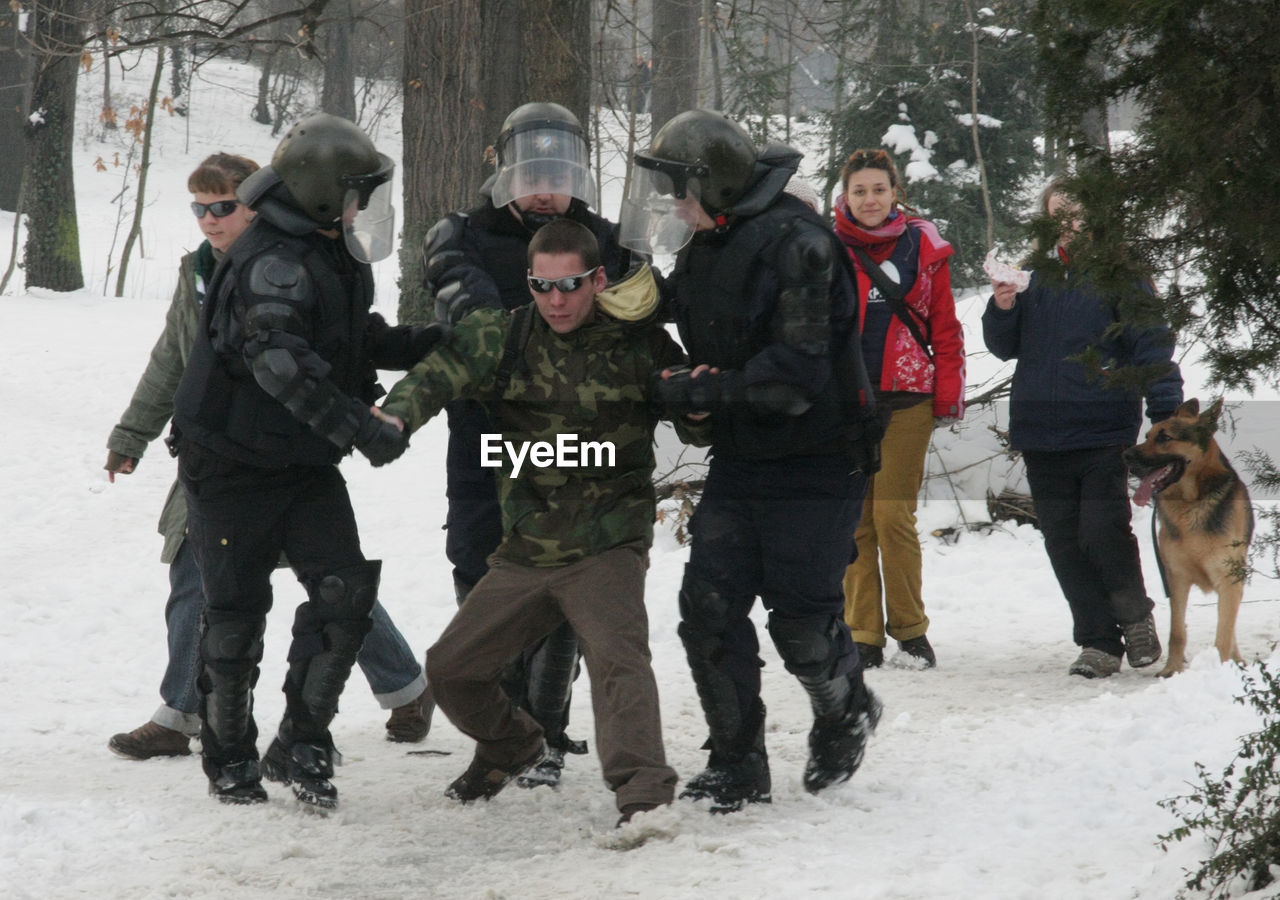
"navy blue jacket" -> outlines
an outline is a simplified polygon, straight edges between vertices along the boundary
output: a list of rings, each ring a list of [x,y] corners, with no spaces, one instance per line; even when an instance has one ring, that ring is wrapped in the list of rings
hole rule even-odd
[[[1172,415],[1182,399],[1182,376],[1172,357],[1175,340],[1167,327],[1140,328],[1130,325],[1114,336],[1103,334],[1117,321],[1114,305],[1070,268],[1064,283],[1047,285],[1041,272],[1034,272],[1027,290],[1018,294],[1012,310],[1001,310],[991,297],[982,318],[984,340],[988,349],[1000,360],[1017,359],[1011,391],[1010,442],[1013,450],[1072,450],[1135,444],[1142,421],[1141,396],[1132,390],[1107,385],[1075,358],[1093,346],[1100,350],[1104,371],[1135,366],[1167,367],[1167,373],[1154,379],[1146,388],[1147,416],[1154,423]]]

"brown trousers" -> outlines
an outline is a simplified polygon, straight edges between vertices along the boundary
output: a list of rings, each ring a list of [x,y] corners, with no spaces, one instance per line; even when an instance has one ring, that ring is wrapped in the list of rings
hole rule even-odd
[[[929,623],[922,597],[922,558],[915,513],[933,426],[932,399],[894,412],[881,446],[883,466],[872,480],[865,499],[861,522],[855,536],[859,557],[845,572],[845,617],[856,642],[878,646],[886,645],[886,634],[900,642],[925,634]]]
[[[427,675],[439,707],[458,729],[477,741],[477,756],[497,768],[508,768],[529,756],[543,739],[540,726],[500,689],[502,668],[522,650],[567,620],[576,632],[591,683],[597,747],[606,784],[615,792],[618,808],[634,803],[671,803],[678,774],[666,764],[656,681],[652,670],[644,595],[647,553],[643,545],[635,544],[612,549],[564,567],[525,567],[493,556],[488,574],[478,582],[434,646],[427,651]]]

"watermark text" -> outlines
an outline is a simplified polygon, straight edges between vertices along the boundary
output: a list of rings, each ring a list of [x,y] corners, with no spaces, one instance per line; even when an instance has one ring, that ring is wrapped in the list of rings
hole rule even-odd
[[[616,447],[611,441],[581,441],[576,434],[558,434],[554,443],[545,441],[529,442],[514,442],[503,440],[502,434],[484,433],[481,437],[480,466],[485,467],[501,467],[504,454],[512,463],[511,477],[517,477],[526,462],[538,468],[614,467],[616,463]]]

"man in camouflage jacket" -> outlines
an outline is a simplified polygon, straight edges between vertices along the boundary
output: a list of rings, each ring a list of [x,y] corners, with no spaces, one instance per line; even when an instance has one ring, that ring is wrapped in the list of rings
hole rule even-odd
[[[596,238],[583,225],[559,219],[538,230],[529,247],[530,279],[537,311],[480,310],[456,324],[450,338],[393,388],[381,411],[413,431],[458,397],[484,402],[501,434],[486,435],[481,460],[498,467],[504,535],[489,568],[427,656],[427,671],[440,709],[478,744],[473,762],[445,793],[463,802],[494,796],[507,782],[538,762],[545,750],[542,728],[501,691],[502,666],[523,649],[567,620],[580,637],[592,690],[598,749],[606,782],[615,792],[623,818],[671,801],[677,775],[665,762],[656,685],[651,666],[643,588],[655,512],[653,434],[659,415],[648,386],[652,372],[684,362],[680,349],[661,326],[616,321],[598,310],[595,294],[606,286]],[[508,384],[502,362],[515,349]],[[519,333],[527,320],[527,340]]]

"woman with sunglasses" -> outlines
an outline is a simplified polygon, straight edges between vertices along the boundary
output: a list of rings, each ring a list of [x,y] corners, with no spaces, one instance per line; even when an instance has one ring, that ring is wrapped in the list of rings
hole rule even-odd
[[[181,259],[178,283],[159,338],[129,406],[108,439],[108,479],[134,472],[148,444],[162,433],[173,412],[173,394],[185,368],[195,336],[206,287],[218,263],[254,219],[254,212],[236,200],[236,188],[260,166],[244,156],[216,152],[204,160],[188,179],[192,208],[205,241]],[[193,552],[186,539],[187,509],[183,492],[175,482],[166,501],[158,528],[165,539],[161,558],[170,568],[171,592],[165,608],[169,653],[160,689],[162,703],[150,720],[132,731],[114,735],[107,745],[117,755],[130,759],[190,755],[189,737],[200,734],[199,700],[196,689],[200,619],[205,601]],[[360,658],[379,704],[393,711],[386,727],[389,741],[421,741],[430,727],[424,676],[415,655],[380,605],[374,611],[374,626]]]
[[[846,619],[866,668],[883,665],[886,635],[897,640],[902,653],[894,662],[910,668],[932,668],[937,661],[926,634],[929,624],[922,597],[922,559],[915,514],[930,439],[934,425],[951,423],[963,417],[965,365],[963,332],[955,312],[948,258],[955,252],[932,223],[913,214],[891,155],[883,149],[859,149],[849,157],[841,173],[842,193],[836,203],[836,230],[850,252],[857,274],[863,354],[869,378],[880,399],[894,411],[882,444],[882,467],[870,482],[856,538],[859,553],[845,574]]]

